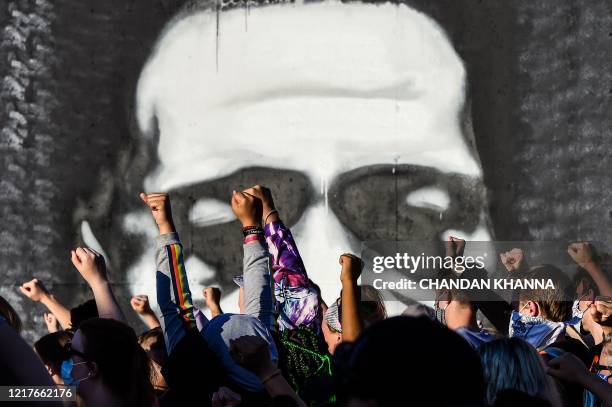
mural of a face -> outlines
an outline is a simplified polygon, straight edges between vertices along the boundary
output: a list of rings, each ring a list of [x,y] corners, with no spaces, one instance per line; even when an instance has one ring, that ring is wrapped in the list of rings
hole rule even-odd
[[[159,136],[157,168],[146,176],[144,187],[147,191],[170,191],[177,224],[187,249],[192,291],[201,298],[201,287],[215,282],[229,289],[233,275],[240,274],[240,233],[227,204],[232,190],[258,183],[271,187],[283,219],[292,228],[311,279],[321,286],[324,299],[330,304],[339,294],[339,254],[349,251],[359,253],[362,240],[419,240],[444,238],[450,233],[484,240],[488,237],[480,166],[466,140],[463,116],[466,76],[463,64],[443,32],[432,19],[404,5],[323,2],[303,5],[290,4],[230,10],[219,13],[198,11],[172,22],[161,36],[140,77],[137,93],[137,118],[143,137]],[[134,291],[154,293],[152,248],[129,271]],[[128,214],[123,225],[131,233],[144,230],[154,236],[154,226],[145,212]],[[235,308],[236,294],[226,297],[226,307]]]

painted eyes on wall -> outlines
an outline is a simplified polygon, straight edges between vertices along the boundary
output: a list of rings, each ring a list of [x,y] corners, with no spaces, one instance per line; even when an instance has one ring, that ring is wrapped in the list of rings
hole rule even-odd
[[[472,231],[477,227],[485,201],[484,188],[478,179],[461,175],[443,173],[434,168],[411,165],[390,166],[386,165],[378,165],[361,168],[341,175],[333,182],[329,192],[329,206],[342,224],[361,240],[428,240],[437,239],[448,229]]]
[[[378,165],[364,167],[339,175],[325,191],[315,188],[307,176],[298,172],[262,167],[242,170],[224,178],[188,186],[172,191],[175,216],[178,228],[207,229],[202,233],[213,233],[221,225],[230,223],[235,219],[229,206],[227,188],[233,185],[238,189],[248,188],[258,182],[276,191],[274,198],[286,224],[293,227],[308,207],[325,202],[340,222],[361,240],[431,239],[447,228],[471,230],[477,225],[484,202],[484,190],[480,180],[456,174],[444,174],[433,168],[409,165],[392,166]]]

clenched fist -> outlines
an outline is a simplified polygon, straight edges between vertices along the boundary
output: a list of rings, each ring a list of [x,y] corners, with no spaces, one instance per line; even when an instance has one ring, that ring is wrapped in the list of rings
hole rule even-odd
[[[234,191],[232,195],[231,202],[232,211],[244,227],[249,226],[260,226],[261,224],[262,213],[263,209],[261,200],[255,196],[244,192],[238,192]]]
[[[31,300],[36,302],[40,301],[49,294],[43,284],[37,279],[35,278],[21,285],[19,288],[22,294],[23,294]]]
[[[146,295],[136,295],[131,298],[130,303],[134,311],[139,315],[152,314],[153,312],[150,306],[148,296]]]
[[[500,254],[500,258],[502,263],[508,272],[518,271],[523,264],[523,257],[524,259],[523,251],[519,248],[514,248],[507,252]]]
[[[174,224],[172,218],[172,213],[171,209],[170,198],[167,193],[153,193],[149,194],[141,193],[140,198],[150,209],[161,234],[165,234],[175,232]]]
[[[339,260],[339,264],[342,266],[340,278],[341,282],[356,282],[361,274],[363,267],[363,261],[358,257],[349,253],[345,253],[340,256]]]
[[[576,242],[578,243],[573,243],[568,246],[568,253],[575,263],[582,267],[589,263],[593,261],[593,252],[591,247],[589,243],[585,242]]]
[[[269,216],[271,212],[276,210],[273,199],[270,189],[260,185],[256,185],[243,191],[248,194],[252,195],[260,199],[262,203],[263,212],[262,215],[263,219],[268,223],[272,221],[273,215]],[[278,217],[277,216],[273,218],[275,221]]]
[[[44,313],[43,317],[49,333],[53,333],[58,331],[57,324],[57,319],[54,314],[50,313]]]
[[[71,259],[73,264],[77,269],[85,281],[92,287],[102,283],[106,283],[107,281],[106,267],[104,257],[90,248],[84,247],[78,247],[77,249],[71,251]]]

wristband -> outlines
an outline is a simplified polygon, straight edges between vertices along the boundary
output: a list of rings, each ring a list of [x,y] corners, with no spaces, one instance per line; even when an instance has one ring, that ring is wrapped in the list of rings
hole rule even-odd
[[[275,213],[279,214],[278,213],[278,210],[274,209],[272,210],[265,216],[264,220],[264,224],[268,223],[267,222],[267,218],[268,220],[269,216]]]
[[[258,234],[252,234],[247,236],[243,239],[243,243],[246,244],[250,243],[254,241],[261,241],[263,240],[262,235]]]
[[[264,233],[263,229],[259,226],[246,226],[248,227],[243,227],[242,232],[244,237],[247,237],[248,235],[257,234],[262,234]]]

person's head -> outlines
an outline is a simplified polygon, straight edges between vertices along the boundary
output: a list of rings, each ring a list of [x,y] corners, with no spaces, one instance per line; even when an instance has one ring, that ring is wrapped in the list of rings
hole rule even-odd
[[[450,328],[448,329],[455,329],[463,327],[476,327],[476,315],[477,309],[470,300],[469,296],[463,290],[453,289],[438,293],[438,298],[435,305],[436,309],[436,316],[437,320]]]
[[[602,378],[607,378],[608,383],[612,383],[612,334],[609,334],[604,336],[604,337],[600,354],[595,356],[597,362],[595,368],[597,374]]]
[[[158,327],[159,328],[150,329],[139,336],[138,341],[140,345],[150,358],[152,373],[152,383],[155,389],[160,391],[165,389],[167,385],[161,372],[161,368],[167,359],[167,353],[162,329]]]
[[[570,300],[573,296],[570,289],[571,285],[568,277],[559,269],[550,265],[539,265],[531,268],[524,277],[525,279],[540,280],[552,280],[554,288],[547,287],[521,290],[519,297],[519,312],[522,314],[538,317],[555,322],[564,322],[568,320],[572,317],[572,301]]]
[[[133,151],[153,151],[150,167],[138,164],[136,155],[127,172],[136,178],[124,184],[141,183],[149,190],[165,189],[178,198],[174,210],[176,227],[183,232],[184,245],[192,249],[187,265],[194,279],[193,292],[198,293],[213,272],[221,288],[232,288],[230,276],[240,267],[239,242],[232,242],[226,229],[233,218],[226,199],[230,190],[261,183],[271,186],[284,221],[294,232],[310,276],[321,285],[323,298],[330,304],[340,285],[328,268],[337,262],[337,253],[358,251],[360,240],[436,240],[452,231],[488,239],[486,205],[481,167],[473,144],[465,66],[443,30],[432,18],[404,4],[352,2],[309,2],[305,4],[276,4],[249,8],[248,30],[244,29],[244,9],[221,10],[217,21],[215,9],[186,9],[164,29],[140,76],[136,96],[136,143],[147,146]],[[154,286],[144,260],[132,259],[123,268],[129,270],[132,285],[153,294]],[[138,212],[132,212],[123,219],[124,230],[133,235],[149,233]],[[225,296],[224,303],[234,307],[236,296]],[[317,234],[317,239],[299,239]],[[219,250],[202,250],[215,245]]]
[[[477,354],[467,342],[456,333],[426,317],[416,318],[401,316],[387,319],[373,325],[365,331],[342,361],[341,366],[345,379],[341,385],[340,398],[351,406],[365,405],[370,406],[393,406],[406,405],[407,398],[414,397],[415,391],[427,400],[427,405],[445,406],[468,405],[480,405],[484,395],[484,387],[481,364]]]
[[[71,330],[74,332],[80,327],[81,323],[89,319],[95,318],[99,317],[96,301],[92,298],[70,309],[71,326]]]
[[[544,364],[535,348],[520,338],[501,338],[482,344],[478,349],[484,371],[484,377],[486,385],[486,400],[488,404],[495,404],[497,393],[505,389],[512,389],[520,391],[532,396],[543,398],[555,405],[559,404],[558,394],[553,381],[546,373]]]
[[[12,306],[0,295],[0,314],[14,330],[20,333],[22,329],[22,322],[19,316]]]
[[[86,403],[92,395],[102,393],[111,400],[126,406],[151,406],[154,399],[154,391],[151,383],[150,362],[145,352],[138,343],[138,339],[132,328],[121,322],[111,319],[95,318],[84,321],[74,335],[69,349],[73,366],[70,376],[76,383],[78,392]]]
[[[580,267],[574,276],[571,285],[575,291],[573,310],[573,312],[577,313],[586,311],[595,300],[596,296],[600,294],[597,286],[592,278],[585,269]]]
[[[360,286],[360,290],[358,291],[359,299],[358,305],[359,309],[359,315],[364,328],[366,328],[373,324],[386,318],[386,310],[384,302],[378,291],[373,287],[369,285]],[[342,341],[342,328],[341,324],[342,310],[341,298],[338,298],[325,312],[321,326],[324,339],[328,346],[328,350],[330,354],[334,353],[336,348]]]
[[[61,374],[62,363],[69,357],[64,346],[72,339],[72,333],[65,331],[57,331],[59,332],[50,333],[42,337],[34,343],[34,349],[41,359],[56,384],[64,384]]]
[[[334,354],[336,347],[342,343],[341,314],[341,303],[339,298],[329,307],[324,314],[321,327],[324,339],[328,347],[328,351],[330,354]]]

